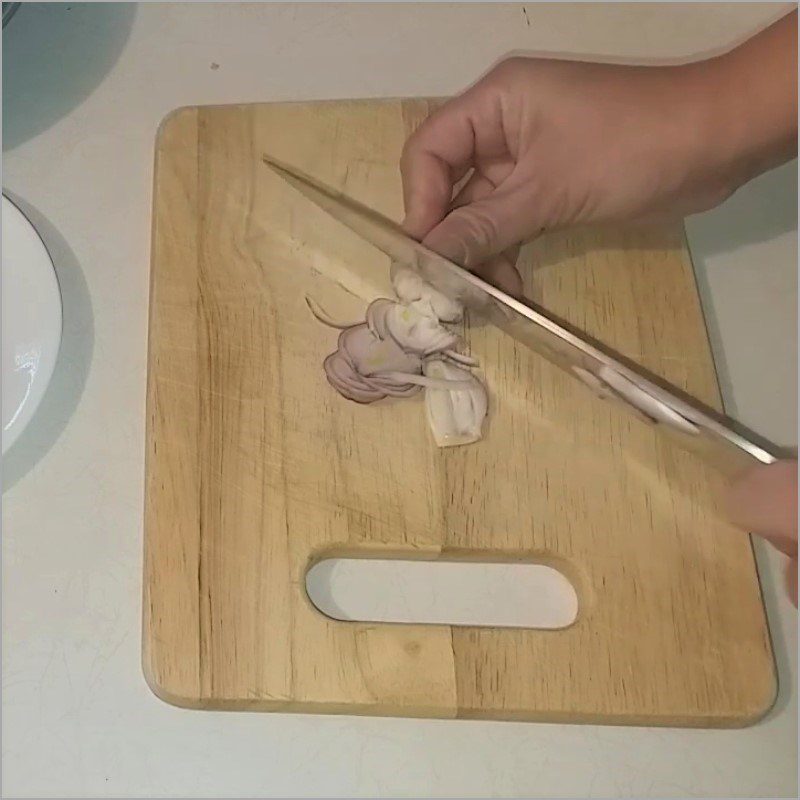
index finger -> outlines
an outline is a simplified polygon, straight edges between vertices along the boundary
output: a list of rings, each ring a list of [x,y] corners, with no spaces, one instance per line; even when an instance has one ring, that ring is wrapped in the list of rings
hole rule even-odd
[[[475,135],[473,125],[462,96],[449,101],[432,115],[409,137],[404,148],[400,163],[406,214],[403,226],[410,235],[420,240],[446,216],[452,197],[453,187],[472,165],[475,148]]]

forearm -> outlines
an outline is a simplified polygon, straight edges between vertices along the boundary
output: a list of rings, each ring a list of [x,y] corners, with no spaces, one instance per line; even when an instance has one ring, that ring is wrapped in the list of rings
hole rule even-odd
[[[797,12],[793,11],[731,52],[705,63],[705,77],[718,133],[714,140],[720,156],[729,164],[734,182],[741,185],[763,172],[784,163],[797,155]]]
[[[434,113],[407,141],[401,164],[407,213],[406,229],[437,252],[470,268],[485,264],[499,253],[544,231],[576,225],[682,216],[713,208],[758,174],[795,156],[797,147],[797,12],[793,12],[733,51],[719,57],[678,66],[638,67],[517,57],[503,62],[463,94]],[[451,211],[454,185],[470,168],[475,170]]]

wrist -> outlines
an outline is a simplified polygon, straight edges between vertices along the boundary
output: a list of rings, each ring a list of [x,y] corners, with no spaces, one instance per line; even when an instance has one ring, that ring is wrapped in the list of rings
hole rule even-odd
[[[797,69],[795,15],[790,15],[743,45],[719,57],[684,67],[689,88],[688,94],[695,100],[694,120],[697,127],[696,159],[727,195],[758,175],[797,156]]]

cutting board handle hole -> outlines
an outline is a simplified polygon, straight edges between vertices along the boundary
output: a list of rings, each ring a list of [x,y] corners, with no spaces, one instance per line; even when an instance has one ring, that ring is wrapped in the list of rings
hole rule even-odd
[[[363,558],[327,558],[313,565],[306,574],[306,589],[311,602],[321,613],[336,620],[387,623],[414,623],[467,626],[545,629],[549,630],[566,628],[575,621],[578,611],[578,596],[572,584],[558,569],[542,564],[520,563],[494,563]]]

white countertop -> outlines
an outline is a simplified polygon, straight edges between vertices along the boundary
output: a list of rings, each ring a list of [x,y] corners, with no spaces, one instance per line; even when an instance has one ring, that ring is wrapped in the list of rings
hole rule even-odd
[[[166,112],[181,105],[302,99],[453,94],[508,50],[529,50],[625,58],[683,58],[735,42],[786,7],[769,4],[471,5],[87,5],[23,6],[4,34],[4,188],[28,205],[54,255],[64,297],[65,333],[60,365],[37,419],[4,461],[3,624],[3,797],[463,796],[797,796],[797,615],[783,596],[779,559],[758,549],[781,683],[778,705],[764,722],[737,732],[195,712],[175,709],[154,698],[141,676],[140,647],[145,372],[153,144],[157,125]],[[690,221],[688,228],[727,405],[745,423],[779,443],[796,444],[796,163],[748,186],[719,210]]]

